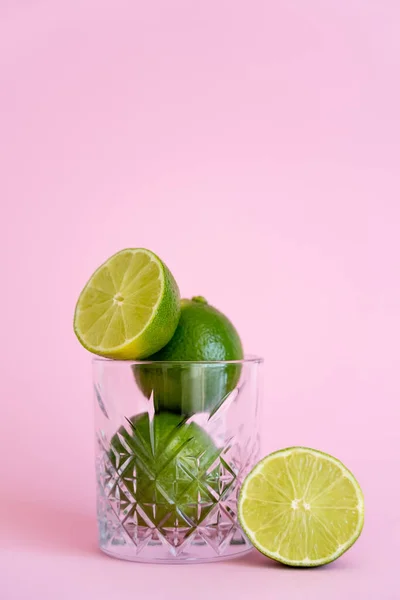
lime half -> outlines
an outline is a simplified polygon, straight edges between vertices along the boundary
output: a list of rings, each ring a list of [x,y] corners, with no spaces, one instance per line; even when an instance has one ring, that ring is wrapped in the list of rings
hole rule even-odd
[[[172,275],[164,263],[153,253],[145,249],[125,249],[114,255],[96,270],[81,293],[76,306],[74,320],[74,330],[81,344],[89,351],[106,357],[118,359],[135,359],[144,358],[161,349],[172,337],[178,324],[180,312],[180,301],[178,287]]]
[[[316,450],[300,447],[292,447],[271,454],[259,462],[245,480],[241,489],[238,509],[240,522],[248,538],[259,551],[271,558],[288,565],[309,567],[323,565],[336,559],[352,546],[361,533],[364,519],[364,504],[363,495],[359,485],[349,470],[338,460],[331,456]]]

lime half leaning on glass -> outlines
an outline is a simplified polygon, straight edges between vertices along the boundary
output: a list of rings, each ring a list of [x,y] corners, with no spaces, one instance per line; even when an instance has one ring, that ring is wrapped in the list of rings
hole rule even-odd
[[[292,447],[272,453],[257,464],[244,481],[239,498],[238,511],[239,519],[243,529],[251,542],[259,551],[271,558],[288,565],[310,567],[327,564],[340,556],[354,544],[362,530],[364,519],[364,504],[363,495],[359,485],[350,471],[336,458],[316,450],[300,447]]]

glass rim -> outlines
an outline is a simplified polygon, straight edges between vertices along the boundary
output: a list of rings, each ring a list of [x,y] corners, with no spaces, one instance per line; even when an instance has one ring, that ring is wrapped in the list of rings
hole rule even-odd
[[[242,364],[262,364],[264,361],[263,357],[249,354],[238,360],[194,361],[190,360],[186,361],[182,360],[149,360],[145,359],[141,360],[117,359],[112,359],[96,355],[92,357],[92,364],[101,363],[109,365],[113,364],[118,365],[118,364],[133,365],[175,365],[173,366],[182,365],[219,365]]]

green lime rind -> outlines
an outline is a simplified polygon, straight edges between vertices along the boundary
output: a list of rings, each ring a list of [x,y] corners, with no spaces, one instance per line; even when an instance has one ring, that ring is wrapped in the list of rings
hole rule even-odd
[[[152,397],[156,411],[169,411],[188,416],[201,412],[211,412],[217,408],[236,386],[240,378],[241,370],[241,363],[219,364],[218,361],[235,361],[243,359],[243,351],[240,337],[230,320],[222,313],[210,305],[200,296],[192,300],[182,299],[181,304],[181,313],[179,322],[173,336],[167,345],[149,358],[155,364],[133,366],[136,381],[147,398]],[[194,364],[204,362],[215,364]]]
[[[138,349],[134,356],[121,356],[121,358],[142,359],[146,358],[164,347],[170,340],[174,334],[179,321],[180,313],[180,295],[178,286],[172,274],[166,265],[158,258],[164,277],[163,276],[164,287],[159,302],[154,308],[154,312],[152,320],[148,323],[145,329],[138,338],[135,343]]]
[[[148,518],[165,527],[188,526],[188,521],[198,524],[215,505],[215,496],[209,491],[212,486],[218,491],[219,479],[212,479],[209,474],[210,468],[220,455],[220,451],[205,431],[198,425],[171,413],[161,413],[150,419],[148,413],[142,413],[127,420],[127,424],[119,429],[111,440],[109,455],[110,461],[118,473],[119,497],[124,501],[123,497],[127,494],[137,502]]]
[[[360,486],[354,476],[341,461],[326,453],[314,449],[301,446],[294,446],[273,452],[257,463],[257,464],[247,476],[242,485],[238,500],[238,518],[242,528],[249,540],[257,550],[266,556],[285,565],[297,567],[313,567],[322,566],[334,561],[345,553],[357,540],[361,534],[364,522],[364,497]],[[357,513],[356,525],[351,535],[339,545],[336,550],[328,555],[321,556],[312,560],[306,557],[295,559],[286,557],[275,551],[271,551],[265,544],[261,544],[256,538],[256,533],[248,523],[249,518],[244,513],[244,505],[246,500],[254,503],[259,502],[266,505],[279,504],[285,504],[286,500],[282,500],[282,489],[273,491],[273,484],[266,479],[262,468],[275,458],[287,458],[295,453],[302,453],[310,455],[320,461],[324,460],[330,462],[340,470],[342,477],[346,478],[354,492],[354,498],[358,504],[352,507],[334,506],[322,507],[318,506],[314,507],[319,510],[323,509],[340,511],[345,510],[350,510]],[[266,483],[271,485],[272,496],[278,495],[279,503],[265,497],[261,500],[248,497],[248,487],[257,476],[263,477]],[[329,493],[329,488],[321,489],[318,499]],[[312,514],[313,508],[311,498],[308,513]],[[313,480],[313,487],[318,479],[318,474]],[[321,526],[314,522],[314,527]],[[330,489],[336,486],[333,482]],[[296,547],[296,539],[292,547]],[[287,504],[292,509],[293,505]],[[268,519],[266,527],[268,529]],[[289,534],[287,539],[291,539]]]

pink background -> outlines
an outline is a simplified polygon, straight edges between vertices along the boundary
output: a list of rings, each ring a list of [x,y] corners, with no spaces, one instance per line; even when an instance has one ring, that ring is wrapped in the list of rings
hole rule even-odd
[[[206,1],[0,0],[0,175],[2,276],[1,312],[2,360],[0,438],[1,473],[0,516],[0,596],[2,600],[104,598],[244,599],[396,599],[399,544],[400,242],[400,84],[399,0]],[[73,337],[72,316],[78,293],[92,271],[109,255],[126,246],[146,246],[160,254],[175,274],[184,295],[203,295],[235,321],[248,352],[262,354],[266,360],[263,452],[298,443],[313,446],[340,457],[358,477],[366,496],[366,525],[361,539],[349,553],[329,568],[307,571],[279,568],[256,553],[245,559],[210,566],[158,567],[119,562],[102,556],[96,549],[90,358]]]

